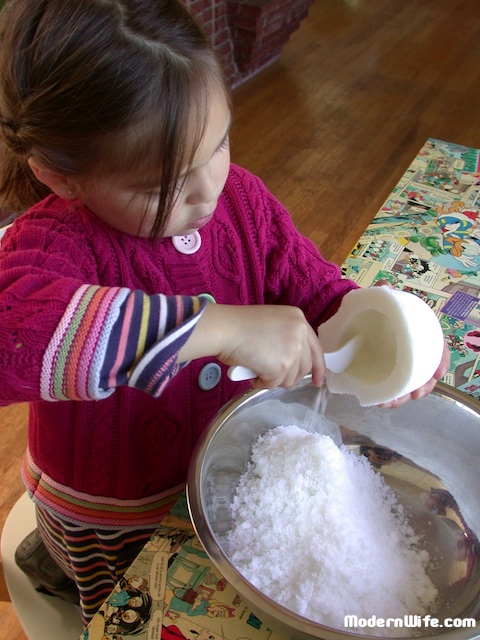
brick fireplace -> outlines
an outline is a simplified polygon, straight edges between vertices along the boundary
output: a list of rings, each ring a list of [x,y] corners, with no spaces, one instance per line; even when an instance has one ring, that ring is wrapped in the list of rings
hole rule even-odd
[[[279,57],[282,48],[306,16],[314,0],[182,0],[197,16],[211,40],[213,47],[222,61],[226,75],[233,88],[265,67]]]

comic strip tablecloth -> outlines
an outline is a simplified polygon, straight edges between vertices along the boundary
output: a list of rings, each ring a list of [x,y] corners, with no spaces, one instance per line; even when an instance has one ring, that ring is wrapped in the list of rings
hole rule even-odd
[[[182,494],[155,534],[141,552],[83,634],[80,640],[283,640],[281,635],[273,632],[255,615],[213,565],[196,537],[189,517],[185,495]]]
[[[363,287],[371,286],[378,279],[388,279],[394,287],[411,292],[421,297],[433,308],[441,322],[451,353],[451,367],[443,381],[480,400],[480,214],[480,150],[429,138],[378,213],[360,238],[342,267],[343,273]]]

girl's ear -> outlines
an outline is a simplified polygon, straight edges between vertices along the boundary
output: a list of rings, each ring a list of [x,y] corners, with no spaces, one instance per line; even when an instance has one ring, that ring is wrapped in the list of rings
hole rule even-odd
[[[77,197],[71,178],[55,172],[46,167],[36,158],[32,156],[28,159],[28,163],[33,173],[37,179],[48,187],[57,195],[65,199],[73,199]]]

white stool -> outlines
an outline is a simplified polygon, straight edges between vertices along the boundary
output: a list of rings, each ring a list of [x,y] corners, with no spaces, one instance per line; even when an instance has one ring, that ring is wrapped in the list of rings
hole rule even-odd
[[[16,565],[14,557],[17,547],[26,536],[36,528],[35,507],[26,492],[16,503],[8,515],[3,530],[1,540],[1,555],[5,579],[12,603],[25,634],[29,640],[79,640],[84,628],[81,619],[79,608],[56,597],[53,597],[37,592],[33,581]]]

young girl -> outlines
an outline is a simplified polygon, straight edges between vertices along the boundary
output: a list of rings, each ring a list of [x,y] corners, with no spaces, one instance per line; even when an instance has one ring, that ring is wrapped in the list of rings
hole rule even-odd
[[[23,212],[3,239],[0,255],[0,404],[30,402],[29,441],[23,469],[25,483],[36,504],[39,530],[51,554],[78,585],[85,624],[99,607],[157,526],[184,483],[193,446],[216,411],[250,383],[232,383],[226,376],[227,365],[244,365],[258,372],[257,386],[292,385],[311,370],[315,384],[321,385],[325,371],[323,353],[314,329],[337,310],[342,297],[356,285],[341,278],[338,267],[323,260],[313,245],[295,231],[289,215],[257,178],[229,162],[230,99],[222,72],[201,30],[178,0],[9,0],[0,18],[0,121],[4,145],[0,195],[4,212]],[[433,388],[434,380],[413,395],[418,398]],[[444,363],[436,376],[446,373]]]

